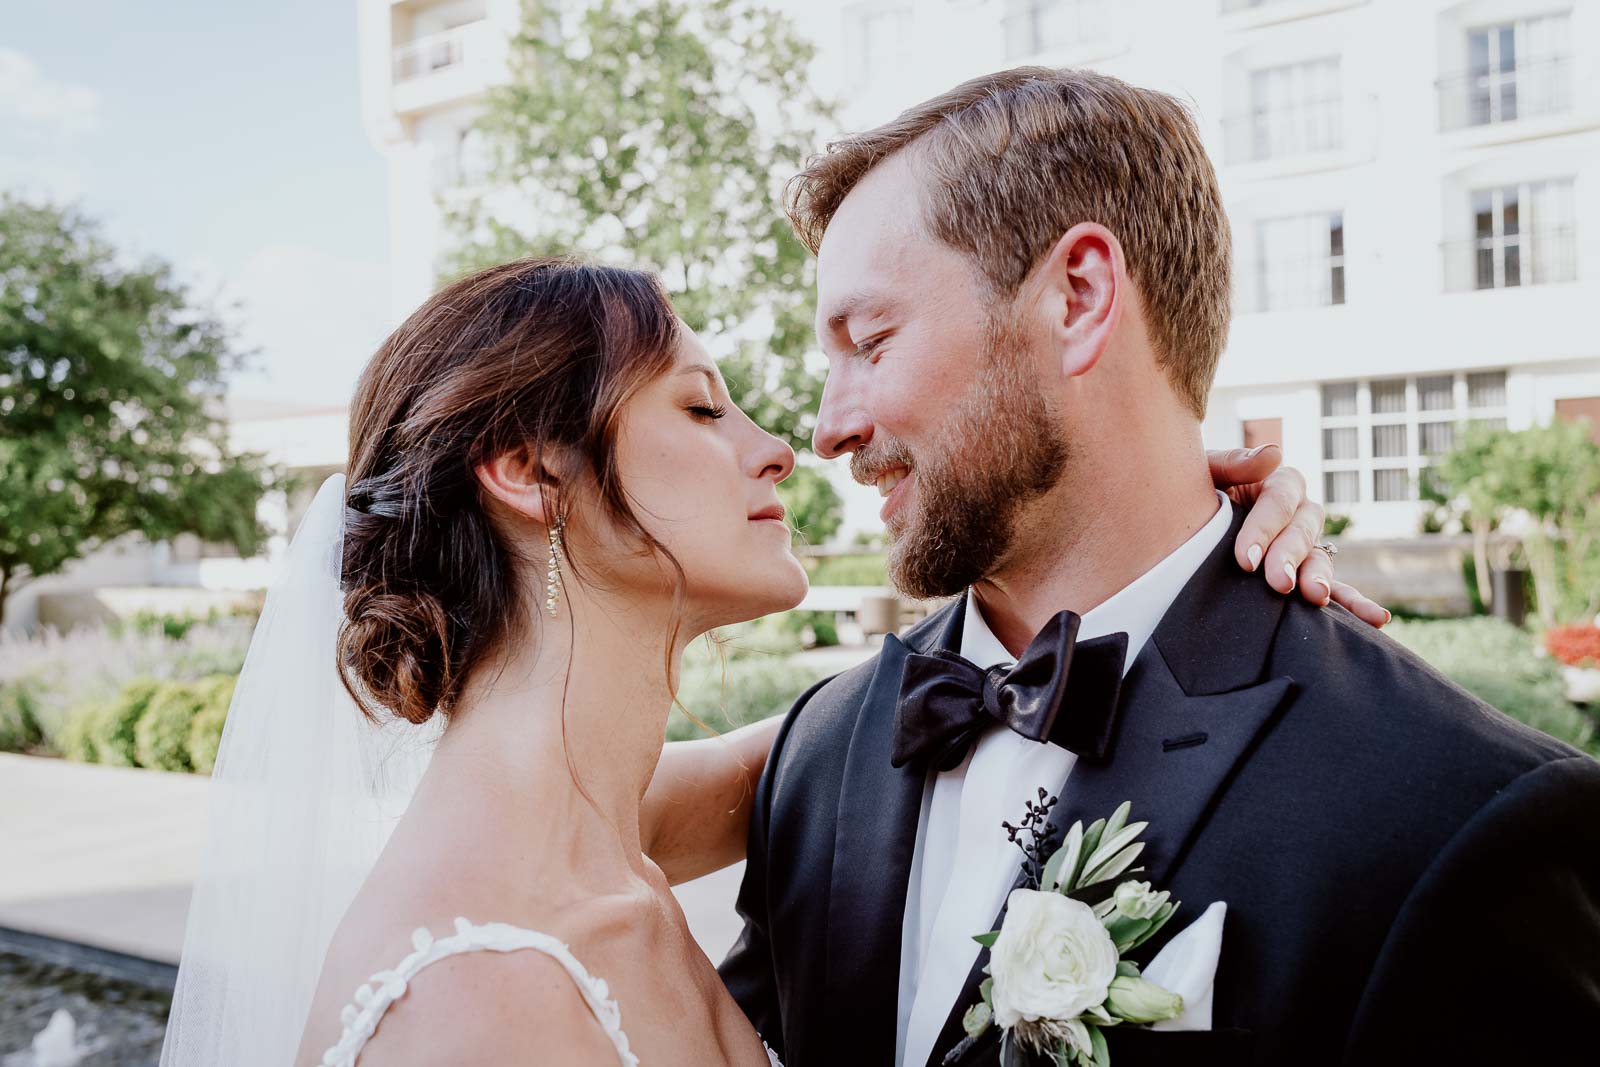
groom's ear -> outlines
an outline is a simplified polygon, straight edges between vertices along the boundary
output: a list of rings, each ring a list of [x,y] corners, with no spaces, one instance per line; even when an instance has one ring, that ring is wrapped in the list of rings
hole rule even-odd
[[[1125,261],[1119,240],[1105,227],[1096,223],[1081,223],[1068,230],[1049,251],[1034,273],[1040,311],[1061,371],[1069,379],[1093,370],[1110,344],[1122,312],[1123,287],[1126,283]]]
[[[531,448],[524,446],[495,457],[477,466],[474,472],[483,490],[495,501],[516,514],[541,526],[548,526],[556,519],[560,482],[544,457],[535,454]]]

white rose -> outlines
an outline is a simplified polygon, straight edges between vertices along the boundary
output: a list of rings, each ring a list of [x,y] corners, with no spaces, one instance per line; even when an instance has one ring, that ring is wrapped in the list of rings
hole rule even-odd
[[[1115,909],[1128,918],[1137,920],[1152,918],[1168,901],[1170,894],[1166,892],[1154,892],[1149,882],[1129,880],[1118,885],[1114,894]]]
[[[995,1022],[1010,1029],[1020,1022],[1070,1019],[1104,1002],[1118,962],[1118,952],[1107,931],[1090,906],[1057,893],[1016,888],[1009,896],[1007,913],[991,953],[989,970],[994,982],[992,993]]]

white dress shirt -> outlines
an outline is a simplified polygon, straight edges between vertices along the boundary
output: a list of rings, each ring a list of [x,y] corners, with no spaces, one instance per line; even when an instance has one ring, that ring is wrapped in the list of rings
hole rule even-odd
[[[984,732],[960,766],[930,775],[924,792],[903,918],[897,1028],[896,1062],[904,1067],[923,1067],[980,951],[973,936],[988,931],[1017,875],[1022,855],[1001,829],[1002,820],[1018,823],[1040,786],[1055,792],[1069,777],[1077,756],[1052,743],[1036,743],[998,724]],[[1082,617],[1079,640],[1120,632],[1129,635],[1125,673],[1177,596],[1228,531],[1233,513],[1221,493],[1217,512],[1205,526],[1165,559]],[[1015,660],[987,625],[974,597],[968,596],[959,654],[983,669]]]

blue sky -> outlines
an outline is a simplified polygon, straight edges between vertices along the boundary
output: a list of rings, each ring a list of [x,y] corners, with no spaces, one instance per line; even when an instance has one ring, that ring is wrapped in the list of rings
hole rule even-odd
[[[0,187],[71,203],[103,222],[111,240],[132,256],[167,259],[202,290],[242,305],[235,315],[246,343],[263,349],[258,372],[236,384],[237,394],[321,404],[343,402],[362,363],[388,327],[386,167],[362,126],[358,77],[356,4],[351,0],[286,0],[265,4],[191,0],[54,0],[45,4],[11,4],[0,30]]]

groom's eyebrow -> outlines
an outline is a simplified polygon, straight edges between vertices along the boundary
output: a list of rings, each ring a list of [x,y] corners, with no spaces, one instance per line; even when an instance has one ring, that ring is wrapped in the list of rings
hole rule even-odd
[[[827,329],[835,332],[842,331],[851,319],[872,314],[881,314],[891,309],[893,301],[889,295],[878,291],[867,290],[849,295],[839,302],[827,320]]]

